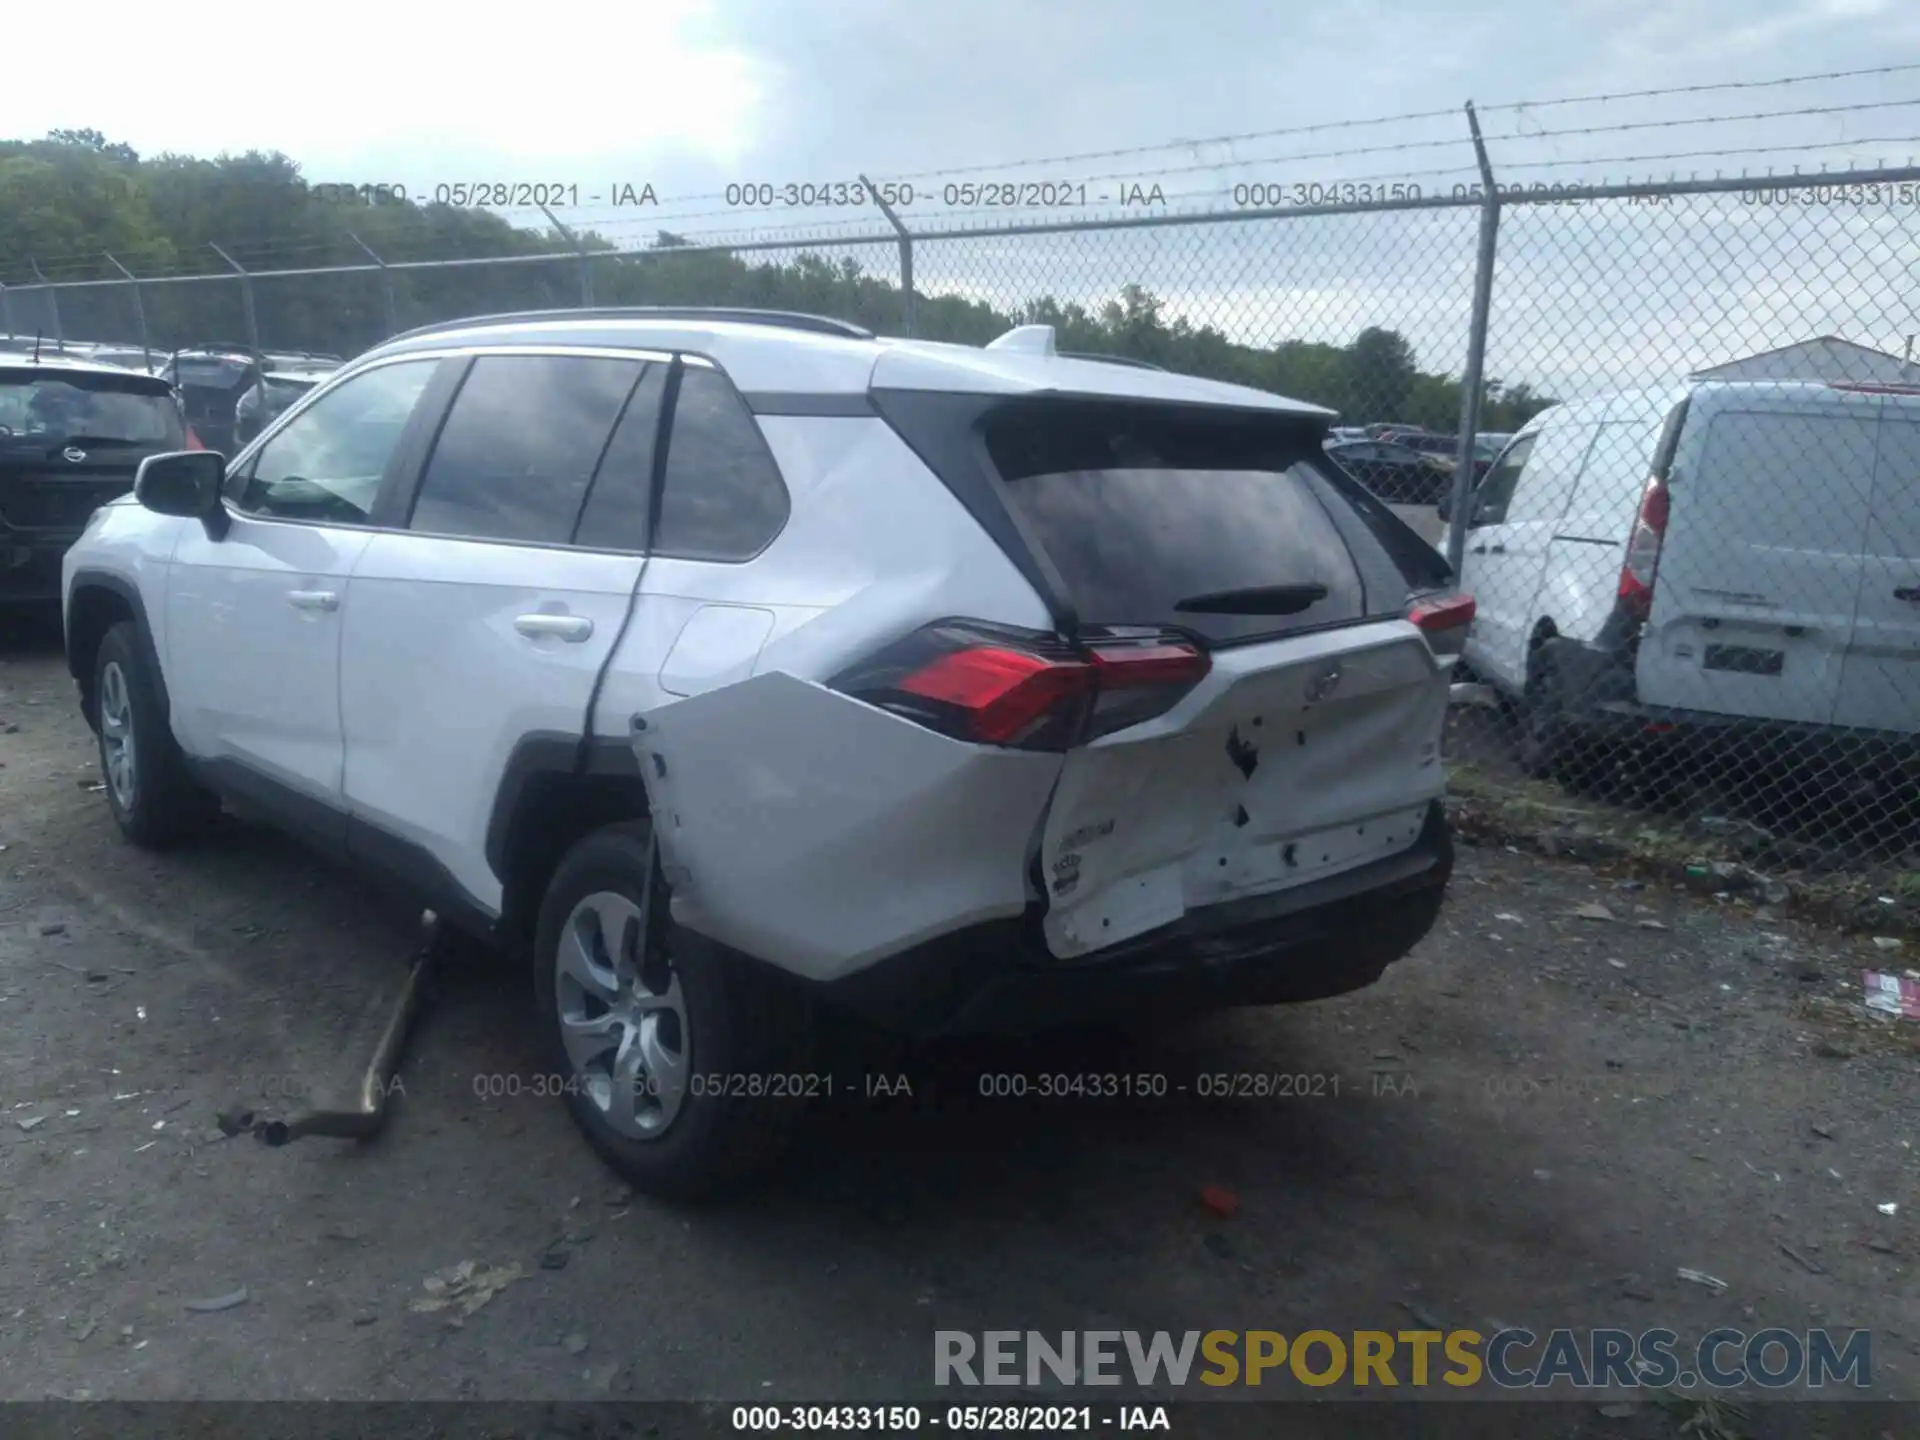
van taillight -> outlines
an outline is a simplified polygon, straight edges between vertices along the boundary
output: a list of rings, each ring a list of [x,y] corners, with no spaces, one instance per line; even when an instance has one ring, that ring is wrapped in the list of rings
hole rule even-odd
[[[1407,618],[1423,632],[1436,654],[1444,656],[1456,656],[1463,650],[1466,633],[1476,614],[1476,602],[1473,596],[1464,594],[1422,596],[1410,606]]]
[[[1655,475],[1647,482],[1628,542],[1617,588],[1618,603],[1635,619],[1645,619],[1650,613],[1660,553],[1669,518],[1670,498],[1666,483]]]
[[[185,448],[189,451],[201,451],[207,448],[201,441],[192,427],[186,427]]]
[[[835,678],[831,688],[960,740],[1024,749],[1063,750],[1166,712],[1209,672],[1209,657],[1179,636],[1157,636],[1076,646],[1054,635],[955,620],[927,626]]]

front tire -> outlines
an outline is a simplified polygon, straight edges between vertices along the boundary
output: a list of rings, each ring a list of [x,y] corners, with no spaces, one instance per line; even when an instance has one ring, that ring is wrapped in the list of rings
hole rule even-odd
[[[96,653],[93,695],[101,772],[111,813],[123,836],[143,848],[164,850],[198,834],[219,810],[218,800],[195,782],[173,737],[159,697],[158,680],[142,657],[134,623],[124,621],[109,628]]]
[[[535,942],[535,990],[555,1069],[566,1080],[565,1099],[575,1121],[602,1158],[643,1191],[673,1199],[699,1199],[769,1164],[789,1137],[809,1090],[804,1065],[811,1035],[807,1006],[774,977],[672,923],[645,821],[598,830],[575,845],[558,867],[540,909]]]

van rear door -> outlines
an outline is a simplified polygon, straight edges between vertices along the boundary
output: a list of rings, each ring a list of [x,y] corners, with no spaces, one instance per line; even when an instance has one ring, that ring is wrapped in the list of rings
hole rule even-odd
[[[1887,396],[1884,402],[1875,460],[1872,492],[1856,605],[1833,718],[1834,724],[1911,734],[1920,731],[1920,396]]]
[[[1637,661],[1638,694],[1642,702],[1741,717],[1826,725],[1832,721],[1859,588],[1875,461],[1879,397],[1803,385],[1701,391],[1693,400],[1669,477],[1670,513],[1650,616]]]

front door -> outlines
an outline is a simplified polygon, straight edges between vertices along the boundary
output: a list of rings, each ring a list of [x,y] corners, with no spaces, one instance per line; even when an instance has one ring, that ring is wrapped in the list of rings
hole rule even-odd
[[[371,538],[370,515],[404,428],[438,362],[422,360],[378,367],[349,379],[278,433],[228,483],[228,533],[216,540],[199,526],[186,527],[167,572],[166,670],[175,736],[190,756],[218,763],[227,783],[243,791],[263,780],[303,800],[337,809],[341,786],[342,747],[339,702],[339,649],[349,576]]]

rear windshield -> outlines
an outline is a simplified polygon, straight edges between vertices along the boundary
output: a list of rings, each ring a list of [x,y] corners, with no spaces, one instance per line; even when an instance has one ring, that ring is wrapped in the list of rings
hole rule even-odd
[[[0,372],[0,444],[50,445],[78,440],[94,444],[171,448],[183,442],[184,432],[177,407],[169,394],[131,390],[126,380],[107,375],[55,376]]]
[[[188,387],[223,389],[237,388],[247,381],[251,368],[249,362],[241,359],[193,358],[182,357],[176,361],[175,372],[178,384]]]
[[[982,424],[987,449],[1024,527],[1057,569],[1083,622],[1096,626],[1174,625],[1219,644],[1249,641],[1404,611],[1408,593],[1444,581],[1445,563],[1397,520],[1334,473],[1321,456],[1321,430],[1297,421],[1200,408],[1053,400],[1004,405]]]

